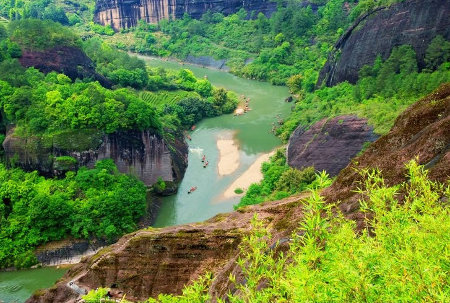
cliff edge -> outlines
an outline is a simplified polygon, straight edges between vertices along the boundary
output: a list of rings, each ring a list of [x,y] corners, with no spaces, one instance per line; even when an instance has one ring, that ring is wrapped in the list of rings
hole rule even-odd
[[[94,21],[103,25],[109,25],[116,30],[136,26],[139,20],[143,20],[149,23],[156,23],[163,19],[175,19],[182,18],[185,12],[193,18],[199,18],[208,11],[214,12],[219,12],[227,15],[235,13],[242,8],[249,12],[263,13],[269,15],[276,10],[277,3],[267,0],[248,0],[244,1],[236,0],[194,0],[190,1],[174,0],[97,0],[96,3]]]
[[[384,61],[388,58],[393,48],[402,45],[411,45],[416,52],[419,69],[425,68],[424,58],[427,47],[435,36],[442,35],[445,39],[450,40],[450,1],[440,0],[408,0],[385,8],[381,8],[362,16],[342,36],[335,45],[333,50],[330,54],[326,63],[320,73],[317,85],[323,85],[332,86],[345,81],[357,83],[359,70],[365,65],[372,65],[376,57],[380,54]]]

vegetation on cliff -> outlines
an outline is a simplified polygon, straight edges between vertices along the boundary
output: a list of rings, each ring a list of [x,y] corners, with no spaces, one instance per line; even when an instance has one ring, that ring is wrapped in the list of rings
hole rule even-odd
[[[161,69],[147,69],[144,62],[94,39],[83,42],[72,30],[52,21],[26,18],[9,22],[7,29],[0,24],[0,109],[1,113],[0,138],[2,144],[7,130],[14,128],[13,136],[36,139],[47,148],[56,140],[66,143],[65,134],[75,134],[76,139],[69,145],[78,145],[75,149],[79,151],[90,149],[90,133],[112,133],[124,130],[150,130],[164,134],[168,128],[179,130],[189,127],[203,118],[233,111],[237,103],[236,95],[223,89],[213,87],[207,79],[197,79],[190,70],[172,71]],[[36,171],[28,173],[16,168],[16,157],[11,157],[9,164],[11,170],[0,164],[0,268],[13,266],[17,268],[28,267],[37,263],[32,251],[40,244],[69,237],[90,239],[94,237],[112,240],[136,229],[138,220],[144,214],[146,205],[146,189],[143,183],[130,176],[119,174],[113,161],[100,161],[92,171],[82,167],[76,172],[68,172],[62,179],[47,179],[38,175]],[[24,51],[44,52],[50,49],[63,46],[85,51],[98,71],[114,85],[112,89],[105,88],[98,82],[88,78],[72,80],[65,75],[52,72],[45,74],[34,68],[24,68],[18,59]],[[75,159],[68,157],[55,157],[54,164],[56,169],[71,170],[77,166]],[[28,148],[27,152],[39,152]]]
[[[304,202],[304,217],[296,231],[291,235],[287,252],[281,253],[269,246],[271,235],[265,226],[266,222],[259,221],[255,216],[252,234],[243,237],[240,256],[236,262],[242,273],[242,278],[230,275],[229,279],[237,290],[227,295],[226,300],[230,302],[270,302],[279,301],[288,302],[311,301],[317,302],[406,301],[429,301],[444,302],[450,295],[448,284],[448,246],[450,231],[450,215],[445,201],[450,198],[450,185],[430,181],[424,168],[412,161],[407,165],[409,181],[388,187],[378,171],[364,170],[365,181],[360,185],[360,192],[366,197],[360,201],[361,208],[366,215],[366,229],[356,233],[354,222],[334,213],[332,205],[326,204],[321,196],[314,190]],[[150,299],[146,302],[205,302],[211,298],[208,291],[213,279],[212,275],[207,275],[186,288],[181,296],[161,295],[156,299]],[[101,289],[85,296],[86,302],[107,302],[107,290]],[[213,298],[223,303],[225,298]]]
[[[374,131],[379,134],[386,134],[393,124],[397,116],[416,100],[436,89],[439,85],[450,81],[450,64],[448,60],[450,52],[450,42],[445,40],[441,36],[437,36],[432,42],[428,48],[425,60],[428,64],[428,68],[419,72],[415,52],[411,47],[406,45],[393,49],[389,58],[383,61],[379,55],[372,66],[364,66],[360,72],[360,78],[355,85],[344,82],[332,87],[323,87],[309,93],[301,77],[294,76],[288,83],[291,91],[299,95],[299,100],[288,120],[276,132],[284,140],[288,139],[291,133],[299,124],[307,126],[325,117],[331,117],[343,114],[355,114],[359,116],[368,118],[370,124],[374,126]]]
[[[116,50],[99,40],[92,39],[82,44],[80,39],[71,30],[51,21],[42,21],[33,19],[10,22],[8,30],[9,35],[0,27],[0,42],[3,46],[0,58],[0,105],[4,112],[4,120],[17,125],[16,133],[22,135],[45,135],[49,136],[62,130],[97,129],[110,134],[118,130],[140,129],[151,129],[161,132],[163,120],[165,127],[181,128],[190,126],[203,118],[233,111],[237,103],[237,98],[224,90],[214,88],[207,79],[197,79],[188,69],[177,72],[160,69],[147,69],[143,61]],[[24,69],[15,58],[20,56],[20,49],[44,50],[55,46],[82,47],[95,63],[97,71],[115,84],[114,90],[104,88],[97,82],[86,80],[73,82],[63,74],[50,73],[45,75],[32,68]],[[173,96],[172,101],[166,98],[169,91]],[[158,99],[158,104],[154,104],[152,99]],[[149,91],[142,94],[138,89]]]
[[[261,182],[252,184],[245,193],[245,195],[235,207],[235,209],[250,205],[258,204],[267,201],[279,200],[304,191],[308,189],[320,189],[329,186],[332,181],[325,172],[316,173],[313,166],[300,170],[288,166],[286,162],[285,149],[278,149],[275,154],[271,157],[269,162],[263,163],[261,170],[263,174],[263,178]]]
[[[144,214],[146,206],[146,189],[143,183],[131,176],[120,174],[112,160],[104,160],[96,163],[94,169],[81,168],[78,172],[68,172],[64,179],[48,179],[39,176],[36,171],[27,173],[19,169],[6,169],[4,165],[0,164],[0,234],[0,268],[15,266],[16,268],[29,267],[37,262],[33,252],[36,246],[52,241],[70,237],[88,239],[93,237],[111,240],[136,229],[136,222]]]

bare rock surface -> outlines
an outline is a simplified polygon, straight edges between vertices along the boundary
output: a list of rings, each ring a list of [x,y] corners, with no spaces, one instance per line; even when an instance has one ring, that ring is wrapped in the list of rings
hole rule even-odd
[[[373,129],[367,124],[367,120],[356,117],[357,116],[339,116],[332,119],[324,119],[316,123],[306,130],[304,127],[299,126],[293,133],[290,138],[287,151],[287,159],[289,166],[300,169],[310,166],[314,166],[316,170],[320,171],[324,170],[332,176],[337,175],[341,169],[345,168],[353,157],[355,157],[361,150],[365,142],[373,142],[378,137],[373,133]]]
[[[95,21],[104,25],[111,25],[113,29],[127,28],[135,26],[139,20],[144,20],[149,23],[156,23],[163,19],[175,19],[182,18],[185,13],[189,14],[192,18],[199,18],[209,10],[214,13],[219,12],[226,15],[235,13],[242,8],[249,12],[263,13],[269,15],[276,10],[276,3],[268,0],[251,0],[247,1],[231,0],[194,0],[190,1],[178,0],[96,0]]]
[[[387,8],[382,8],[364,16],[355,22],[340,39],[335,46],[335,51],[331,53],[319,76],[318,85],[324,83],[329,87],[345,81],[356,83],[360,69],[365,65],[372,65],[377,55],[381,55],[385,61],[394,47],[404,45],[411,45],[416,52],[420,70],[426,66],[424,60],[426,50],[429,44],[436,35],[441,35],[450,41],[450,1],[444,0],[408,0],[393,5]]]

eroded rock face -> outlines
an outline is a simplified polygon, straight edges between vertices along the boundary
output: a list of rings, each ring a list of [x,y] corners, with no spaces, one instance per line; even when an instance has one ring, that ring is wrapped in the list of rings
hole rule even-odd
[[[372,127],[368,126],[366,119],[361,119],[355,116],[340,116],[332,119],[324,119],[313,125],[308,129],[299,126],[293,133],[290,138],[287,150],[287,159],[289,166],[300,169],[310,166],[314,166],[316,170],[320,171],[325,170],[330,176],[334,176],[338,174],[340,170],[346,167],[352,158],[356,156],[361,150],[365,142],[373,142],[377,137],[373,132]]]
[[[450,41],[450,1],[442,0],[408,0],[377,11],[356,22],[341,38],[335,45],[335,51],[329,57],[319,76],[318,85],[325,83],[328,87],[344,81],[357,83],[359,70],[365,65],[372,65],[377,55],[380,54],[385,61],[394,47],[406,44],[411,45],[416,52],[419,68],[425,67],[424,59],[426,50],[432,39],[438,34]]]
[[[194,0],[190,1],[178,0],[96,0],[95,22],[105,25],[110,25],[117,30],[121,28],[128,28],[136,25],[139,20],[144,20],[148,23],[156,23],[163,19],[175,19],[183,17],[184,13],[188,13],[192,18],[199,18],[208,11],[215,12],[220,12],[226,15],[237,12],[240,8],[244,8],[248,11],[262,12],[268,15],[276,10],[276,3],[268,0],[247,0],[243,1],[237,0]]]
[[[425,166],[429,171],[429,177],[433,180],[444,182],[450,178],[450,83],[447,83],[431,94],[414,104],[398,117],[391,131],[369,146],[367,150],[340,173],[331,187],[324,190],[324,194],[328,201],[344,201],[339,206],[343,212],[356,221],[361,226],[364,220],[362,214],[358,212],[359,206],[358,199],[361,197],[354,192],[362,178],[358,171],[364,168],[376,168],[380,169],[387,185],[392,185],[400,183],[406,180],[406,172],[405,163],[417,157],[419,163]]]
[[[121,299],[126,293],[126,299],[134,301],[142,301],[162,293],[181,294],[183,287],[208,271],[213,273],[216,279],[211,290],[213,297],[224,297],[230,288],[229,281],[229,274],[237,269],[235,262],[238,251],[238,247],[244,235],[249,231],[250,225],[254,212],[258,212],[258,218],[263,221],[275,223],[286,219],[286,224],[293,228],[297,223],[289,218],[301,216],[297,213],[298,197],[292,198],[262,206],[248,208],[244,211],[227,214],[219,215],[203,223],[185,225],[160,229],[143,230],[124,236],[117,243],[102,250],[95,256],[85,259],[79,264],[70,269],[59,283],[53,288],[32,297],[26,302],[55,302],[56,297],[61,302],[74,302],[79,295],[67,284],[72,281],[78,287],[86,290],[90,290],[102,286],[111,288],[111,292]],[[286,234],[277,232],[278,225],[274,224],[275,228],[274,233],[278,238]],[[289,229],[283,224],[283,231],[287,233]]]
[[[61,175],[65,173],[64,169],[59,167],[57,157],[62,156],[71,156],[77,160],[77,167],[82,166],[93,167],[96,161],[104,159],[113,159],[120,172],[134,174],[148,186],[154,184],[159,176],[168,181],[181,181],[187,166],[188,148],[182,137],[169,142],[151,131],[124,131],[106,135],[93,130],[87,130],[63,133],[56,136],[50,141],[37,137],[30,137],[24,138],[15,136],[12,128],[3,142],[7,163],[13,163],[28,171],[37,170],[42,174],[48,176]]]
[[[94,64],[92,61],[81,49],[73,47],[55,47],[55,48],[42,51],[38,51],[22,50],[22,56],[19,60],[22,66],[27,67],[34,67],[44,73],[48,73],[54,71],[65,74],[73,80],[77,78],[82,79],[87,78],[91,78],[97,81],[99,81],[102,86],[109,88],[111,87],[111,82],[100,74],[96,73]]]

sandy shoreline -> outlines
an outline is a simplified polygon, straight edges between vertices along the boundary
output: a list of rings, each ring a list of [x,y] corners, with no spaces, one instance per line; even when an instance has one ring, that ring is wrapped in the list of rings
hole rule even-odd
[[[240,162],[240,158],[238,146],[234,139],[217,139],[217,145],[219,152],[218,172],[219,176],[223,176],[228,175],[236,171],[239,166]]]
[[[273,152],[265,154],[258,157],[256,161],[240,176],[227,188],[223,195],[224,198],[228,199],[239,195],[233,191],[237,188],[242,188],[244,191],[253,183],[259,182],[263,177],[261,170],[262,163],[268,161],[270,157],[275,153]]]

